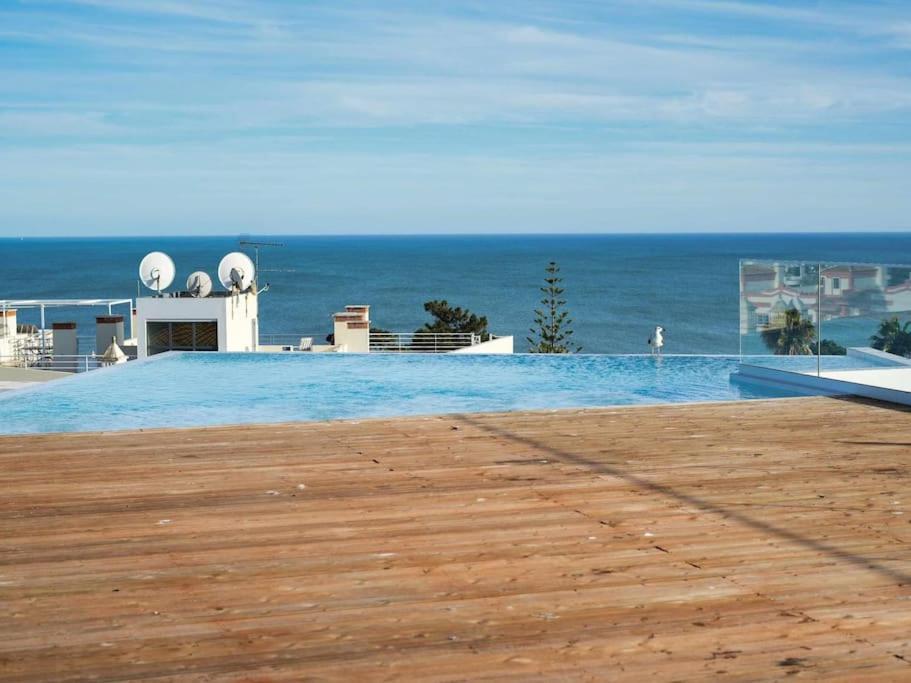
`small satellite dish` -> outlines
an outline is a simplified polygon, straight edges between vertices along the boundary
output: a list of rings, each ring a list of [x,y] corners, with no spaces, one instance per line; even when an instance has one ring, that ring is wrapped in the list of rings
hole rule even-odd
[[[193,297],[203,298],[208,297],[212,290],[212,281],[209,275],[202,271],[196,271],[189,276],[186,283],[187,290]]]
[[[233,252],[226,255],[221,261],[218,267],[218,278],[225,289],[230,290],[237,289],[243,292],[250,287],[255,277],[255,268],[251,259],[246,255],[240,252]]]
[[[146,287],[160,293],[160,292],[168,287],[173,281],[176,271],[173,260],[166,254],[162,252],[155,251],[146,255],[142,260],[139,267],[139,278]]]

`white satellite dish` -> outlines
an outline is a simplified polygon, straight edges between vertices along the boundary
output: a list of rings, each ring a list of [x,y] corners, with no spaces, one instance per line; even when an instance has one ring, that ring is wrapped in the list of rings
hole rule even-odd
[[[148,254],[142,259],[139,268],[139,278],[146,287],[160,293],[172,283],[176,273],[174,262],[168,255],[162,252],[155,251]]]
[[[189,276],[186,283],[187,290],[193,297],[204,298],[211,294],[212,288],[212,281],[210,277],[206,272],[200,271],[196,271]]]
[[[221,261],[218,267],[218,278],[225,289],[230,290],[236,289],[240,291],[246,291],[252,284],[255,277],[255,268],[251,259],[246,255],[240,252],[233,252],[226,255]]]

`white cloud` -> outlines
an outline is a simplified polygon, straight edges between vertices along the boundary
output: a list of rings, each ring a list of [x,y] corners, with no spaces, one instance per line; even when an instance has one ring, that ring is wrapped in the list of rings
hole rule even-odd
[[[36,25],[9,23],[7,30],[54,44],[75,42],[111,52],[113,65],[129,65],[126,73],[114,68],[98,85],[95,71],[56,80],[62,92],[60,114],[80,115],[99,109],[120,121],[116,134],[129,127],[137,105],[162,112],[156,128],[160,134],[201,132],[226,134],[271,126],[344,126],[477,124],[519,122],[605,125],[649,122],[787,126],[794,123],[848,121],[860,116],[901,111],[911,107],[911,80],[878,67],[834,67],[805,58],[783,58],[777,45],[757,44],[746,50],[681,44],[677,35],[669,42],[658,36],[616,38],[609,34],[577,33],[522,24],[407,15],[355,27],[360,31],[285,23],[275,35],[254,29],[213,28],[173,31],[173,27],[130,24],[122,30],[65,20]],[[41,79],[26,70],[0,82],[0,99],[8,105],[38,97]],[[132,125],[147,126],[147,119]]]
[[[17,59],[0,62],[0,231],[4,226],[53,224],[54,207],[65,206],[78,220],[112,226],[142,222],[149,228],[185,219],[225,230],[250,219],[297,227],[303,215],[353,230],[361,220],[423,226],[442,210],[452,225],[470,212],[494,228],[507,216],[519,216],[525,225],[553,229],[563,215],[577,216],[593,230],[605,216],[626,215],[628,229],[658,229],[670,206],[688,228],[817,227],[891,227],[910,211],[902,184],[911,167],[907,119],[911,109],[911,80],[892,50],[911,41],[911,24],[899,12],[837,4],[802,6],[706,0],[656,0],[626,15],[622,3],[582,3],[599,17],[586,16],[579,5],[539,1],[534,17],[517,4],[484,5],[471,16],[391,3],[364,9],[315,3],[76,0],[84,12],[56,12],[54,3],[8,5],[0,10],[0,34],[17,45]],[[724,33],[697,19],[708,13],[744,18],[740,32]],[[751,30],[763,18],[765,33]]]

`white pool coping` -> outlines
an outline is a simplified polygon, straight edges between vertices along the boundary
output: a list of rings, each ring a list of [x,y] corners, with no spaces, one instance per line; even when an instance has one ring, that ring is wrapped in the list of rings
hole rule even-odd
[[[825,371],[818,375],[813,371],[791,371],[774,368],[741,364],[739,370],[731,377],[737,380],[755,382],[768,386],[795,390],[818,395],[827,395],[856,396],[905,405],[911,405],[911,367],[907,366]]]

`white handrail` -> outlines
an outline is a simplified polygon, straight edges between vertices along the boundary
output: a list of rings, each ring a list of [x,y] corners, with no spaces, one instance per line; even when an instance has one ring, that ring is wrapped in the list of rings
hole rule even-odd
[[[470,346],[480,343],[480,336],[472,333],[445,333],[419,332],[411,333],[389,332],[370,332],[370,352],[417,353],[443,353]]]
[[[14,367],[53,371],[74,372],[85,372],[103,367],[101,356],[93,354],[63,355],[44,354],[27,356],[21,355],[0,355],[0,367]]]

